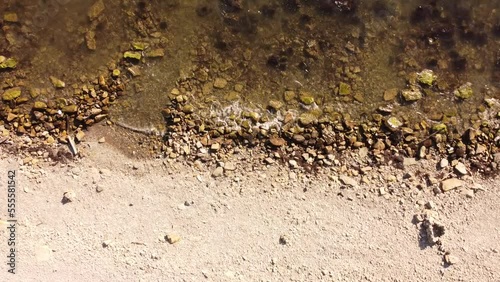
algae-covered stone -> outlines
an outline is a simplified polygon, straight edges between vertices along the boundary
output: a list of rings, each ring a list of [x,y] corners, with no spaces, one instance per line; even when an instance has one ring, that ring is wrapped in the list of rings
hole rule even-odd
[[[410,89],[406,89],[401,91],[401,95],[402,95],[405,101],[410,102],[416,101],[422,99],[423,96],[421,91],[417,88],[412,88]]]
[[[437,77],[433,72],[432,70],[426,69],[421,72],[417,74],[417,81],[422,84],[424,84],[430,86],[434,83]]]
[[[189,104],[187,104],[182,107],[182,112],[186,114],[190,114],[194,112],[194,106]]]
[[[90,30],[85,33],[85,39],[87,47],[90,50],[95,50],[97,49],[97,45],[95,37],[95,31],[91,30]]]
[[[17,61],[13,58],[6,58],[2,56],[0,56],[1,57],[3,58],[3,61],[0,61],[0,69],[12,69],[16,67],[17,65]]]
[[[385,121],[385,125],[391,130],[395,130],[401,127],[403,124],[398,118],[394,117],[390,117]]]
[[[251,120],[255,122],[259,121],[260,117],[260,114],[256,112],[245,112],[241,115],[246,118],[250,118]]]
[[[16,13],[12,12],[8,12],[4,14],[3,19],[6,22],[17,23],[19,21],[18,16]]]
[[[276,111],[283,107],[283,102],[276,100],[272,100],[268,102],[270,103],[269,104],[268,107]]]
[[[47,108],[47,104],[45,102],[39,101],[35,101],[33,108],[33,109],[38,110],[42,110]]]
[[[228,81],[226,79],[222,78],[216,78],[214,82],[214,88],[221,89],[225,88],[228,83]]]
[[[300,102],[306,105],[310,105],[314,103],[314,97],[308,92],[301,92],[299,96]]]
[[[484,101],[489,108],[495,107],[493,106],[497,103],[496,99],[492,98],[485,98]]]
[[[447,126],[445,124],[441,123],[439,124],[437,124],[432,127],[432,131],[435,132],[446,132],[447,130]]]
[[[141,42],[133,42],[132,45],[133,49],[137,51],[142,51],[146,49],[149,45],[147,43]]]
[[[294,98],[295,100],[296,95],[294,91],[285,91],[284,94],[284,100],[287,102],[289,102],[293,100]]]
[[[338,90],[338,94],[342,96],[350,95],[351,93],[351,86],[349,84],[342,82],[340,82]]]
[[[16,87],[5,90],[5,91],[2,96],[2,99],[5,101],[11,101],[15,99],[21,95],[21,91],[20,87]]]
[[[311,113],[309,113],[305,112],[307,113],[302,113],[299,117],[299,123],[304,126],[310,125],[310,124],[314,123],[317,119],[315,115]]]
[[[123,56],[123,58],[128,59],[132,59],[139,60],[143,57],[142,56],[140,52],[132,51],[126,51]]]
[[[224,98],[225,100],[230,101],[235,101],[239,99],[240,99],[240,94],[238,92],[234,91],[231,91],[225,95]]]
[[[29,98],[27,97],[20,97],[16,99],[16,104],[22,104],[27,102],[28,100],[29,102]]]
[[[467,82],[454,91],[454,95],[459,98],[463,99],[467,99],[471,97],[473,95],[472,84],[469,82]]]
[[[99,15],[103,12],[105,8],[104,1],[102,0],[98,0],[91,6],[87,13],[90,20],[92,21],[99,17]]]
[[[50,76],[51,83],[52,83],[54,87],[59,88],[64,88],[66,83],[61,80],[53,76]]]
[[[78,106],[73,104],[72,105],[68,105],[63,107],[62,110],[62,112],[67,113],[76,113],[78,109]]]

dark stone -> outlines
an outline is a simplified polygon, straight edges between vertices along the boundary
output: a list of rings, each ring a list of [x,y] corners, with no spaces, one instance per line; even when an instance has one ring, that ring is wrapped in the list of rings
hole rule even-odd
[[[393,13],[388,7],[386,2],[382,0],[377,0],[372,6],[372,10],[375,16],[381,18],[386,18],[394,14]]]
[[[497,23],[497,24],[493,26],[492,31],[492,33],[495,37],[500,38],[500,23]]]
[[[209,7],[205,5],[199,5],[196,9],[196,14],[200,17],[204,17],[208,15],[212,12],[212,9]]]
[[[282,0],[282,7],[285,12],[291,13],[295,13],[299,11],[300,7],[299,0]]]
[[[339,12],[343,13],[350,14],[355,12],[357,7],[357,1],[351,0],[318,0],[320,1],[316,1],[318,10],[326,14],[330,14],[332,13]]]
[[[424,22],[432,18],[435,12],[433,6],[429,5],[419,5],[412,13],[410,19],[411,24],[416,24]]]
[[[267,18],[273,18],[276,12],[276,10],[275,8],[268,5],[263,5],[260,10],[263,16]]]
[[[220,5],[219,4],[222,13],[233,13],[240,12],[243,8],[243,4],[242,4],[244,0],[221,0],[219,1]]]

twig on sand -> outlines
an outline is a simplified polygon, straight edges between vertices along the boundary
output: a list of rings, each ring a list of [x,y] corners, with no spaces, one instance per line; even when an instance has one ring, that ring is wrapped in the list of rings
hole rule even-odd
[[[78,154],[78,150],[74,141],[74,138],[72,136],[68,135],[67,137],[70,150],[74,157],[75,156]]]

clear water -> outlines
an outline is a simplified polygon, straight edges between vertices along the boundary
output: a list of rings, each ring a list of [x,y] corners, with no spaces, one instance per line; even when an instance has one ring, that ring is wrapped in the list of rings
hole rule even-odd
[[[342,115],[360,119],[367,118],[380,106],[394,106],[394,114],[416,121],[438,114],[457,115],[460,126],[466,129],[486,97],[500,98],[497,61],[500,54],[500,2],[495,0],[467,1],[398,1],[394,0],[356,1],[356,11],[351,13],[337,3],[349,1],[305,0],[301,1],[283,0],[278,1],[244,0],[149,1],[107,0],[103,18],[96,28],[96,51],[87,50],[84,33],[92,26],[86,13],[95,0],[4,0],[0,13],[15,11],[21,20],[18,24],[3,23],[4,35],[0,37],[0,54],[17,58],[26,76],[22,80],[27,87],[42,87],[48,90],[46,98],[71,96],[74,89],[52,90],[48,77],[52,75],[78,86],[100,74],[109,74],[109,67],[119,64],[123,52],[129,49],[132,41],[153,42],[167,51],[163,59],[148,59],[137,65],[142,75],[129,80],[124,96],[112,110],[112,117],[135,127],[162,127],[161,109],[169,103],[168,94],[176,87],[189,97],[201,119],[222,114],[222,109],[231,105],[265,114],[269,100],[282,100],[285,90],[310,92],[320,109],[332,109]],[[393,88],[402,89],[406,87],[406,75],[426,69],[433,69],[440,80],[448,84],[444,91],[437,91],[412,104],[383,101],[383,91]],[[457,101],[450,92],[467,81],[472,82],[475,95],[465,102]],[[229,84],[223,89],[212,89],[203,93],[203,87],[216,78],[226,78]],[[350,96],[339,96],[334,91],[341,81],[349,84],[352,89]],[[295,99],[285,105],[285,109],[298,112],[308,110]],[[153,27],[144,32],[138,26],[145,19],[152,19]],[[244,86],[236,99],[230,99],[236,85]],[[234,12],[230,4],[241,2],[241,11]],[[179,78],[189,82],[190,87],[180,87]],[[0,78],[4,81],[10,79],[8,72],[2,72]],[[295,12],[293,2],[300,3],[300,8]]]

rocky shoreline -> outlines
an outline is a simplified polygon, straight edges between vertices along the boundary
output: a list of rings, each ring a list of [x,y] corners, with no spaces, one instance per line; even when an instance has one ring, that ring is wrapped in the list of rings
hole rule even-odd
[[[367,55],[361,52],[362,44],[350,43],[328,46],[320,35],[301,44],[290,43],[288,39],[278,39],[269,48],[282,48],[282,52],[268,56],[265,68],[271,73],[286,77],[292,59],[297,57],[308,65],[299,64],[299,68],[308,74],[315,61],[341,63],[343,67],[332,68],[335,83],[329,86],[328,97],[322,99],[321,92],[303,85],[298,79],[293,86],[280,87],[262,100],[262,105],[254,107],[243,101],[264,86],[255,84],[255,90],[248,82],[252,76],[250,61],[261,54],[252,51],[248,42],[235,47],[235,43],[258,31],[255,15],[246,13],[241,1],[222,1],[223,29],[214,48],[207,39],[191,51],[197,59],[188,72],[182,71],[173,88],[164,90],[169,101],[161,112],[165,123],[145,128],[131,125],[111,117],[112,108],[132,88],[140,88],[136,82],[147,69],[148,65],[166,59],[169,49],[167,36],[160,31],[167,26],[156,19],[149,4],[140,5],[133,10],[142,17],[133,27],[141,36],[123,48],[119,59],[108,64],[101,74],[90,79],[83,77],[77,82],[68,83],[54,76],[48,77],[52,86],[47,88],[35,88],[24,85],[25,74],[14,58],[2,56],[0,60],[4,81],[1,92],[0,129],[3,137],[11,139],[20,151],[32,151],[42,147],[68,144],[76,154],[75,146],[84,140],[87,128],[97,123],[121,127],[150,137],[152,155],[194,163],[199,162],[214,164],[223,156],[246,147],[266,156],[260,161],[264,164],[280,162],[293,168],[304,167],[311,171],[338,166],[338,161],[342,156],[357,152],[367,157],[373,167],[388,163],[401,168],[407,160],[436,158],[448,162],[460,174],[477,173],[492,175],[498,174],[500,154],[500,104],[496,98],[499,90],[493,86],[483,89],[481,95],[475,95],[471,83],[449,79],[444,67],[438,71],[443,74],[443,79],[433,70],[419,67],[422,63],[403,61],[402,72],[406,80],[406,87],[385,89],[380,106],[364,109],[368,102],[359,87],[364,83],[361,76],[365,70],[361,62]],[[307,22],[312,25],[316,18],[326,15],[345,21],[357,12],[357,1],[346,1],[339,6],[323,3],[319,6],[302,5],[295,1],[286,1],[286,5],[314,15]],[[105,20],[105,4],[97,0],[88,11],[90,26],[84,36],[88,50],[95,50],[95,31]],[[426,109],[433,100],[460,105],[453,109]],[[418,32],[427,30],[433,17],[427,16],[414,23]],[[226,55],[241,53],[243,66],[236,67],[239,58],[220,58],[227,46],[234,46]],[[20,25],[19,18],[8,12],[4,17],[4,25]],[[462,117],[459,110],[466,107],[474,95],[475,103],[470,105],[476,113]],[[266,6],[264,18],[272,19],[281,8],[273,6]],[[300,32],[306,34],[314,27],[306,24]],[[356,115],[349,110],[360,107],[362,114]],[[211,9],[206,8],[206,13],[197,13],[200,18],[206,17]],[[469,169],[465,173],[459,164],[466,163]],[[352,39],[362,36],[353,32]],[[234,30],[235,25],[247,28]],[[256,76],[257,82],[266,79]],[[410,53],[420,49],[416,45]],[[421,107],[424,111],[423,116],[418,112]],[[444,15],[445,20],[452,16]]]

